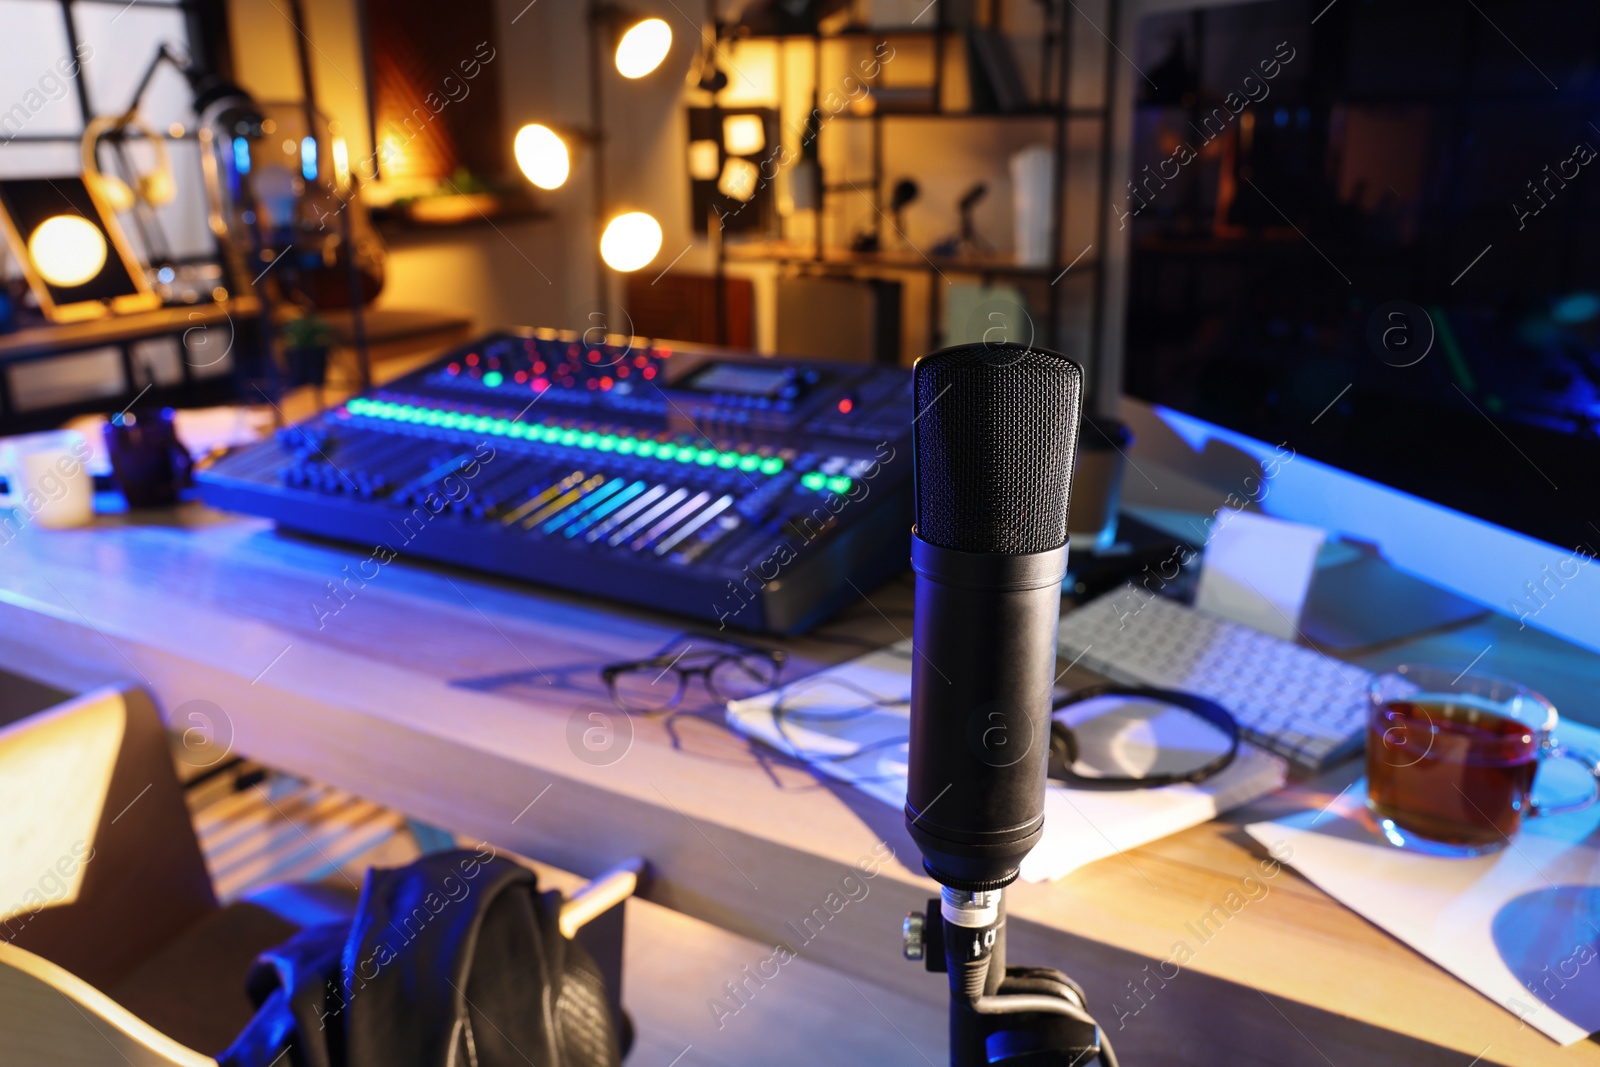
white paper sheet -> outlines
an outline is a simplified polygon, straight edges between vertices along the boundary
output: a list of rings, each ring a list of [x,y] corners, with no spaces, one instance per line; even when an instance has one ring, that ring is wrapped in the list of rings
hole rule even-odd
[[[904,808],[907,790],[911,645],[902,642],[785,686],[782,690],[730,703],[726,717],[732,727],[856,787],[897,810]],[[1243,742],[1232,765],[1202,784],[1115,791],[1070,789],[1053,781],[1047,791],[1043,839],[1023,863],[1021,878],[1035,882],[1057,879],[1086,864],[1198,824],[1282,786],[1287,765],[1278,757]],[[772,710],[780,699],[785,713],[781,727]]]
[[[1197,608],[1293,642],[1325,534],[1324,530],[1243,511],[1230,512],[1213,526],[1206,548],[1195,603]]]
[[[1600,1028],[1600,805],[1572,814],[1527,820],[1510,846],[1495,854],[1465,859],[1439,858],[1401,850],[1381,838],[1365,805],[1366,782],[1360,778],[1324,812],[1303,812],[1277,821],[1252,824],[1246,831],[1267,846],[1282,841],[1293,850],[1287,862],[1336,899],[1424,955],[1552,1039],[1569,1046]],[[1582,775],[1552,763],[1542,770],[1539,788],[1570,797],[1587,787]],[[1569,744],[1600,752],[1600,732],[1565,722],[1556,733]]]

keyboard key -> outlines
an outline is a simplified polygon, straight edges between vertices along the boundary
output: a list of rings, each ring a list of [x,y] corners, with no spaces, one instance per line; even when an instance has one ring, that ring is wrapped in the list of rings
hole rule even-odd
[[[1216,701],[1234,713],[1247,737],[1307,768],[1318,769],[1359,750],[1365,728],[1369,672],[1263,633],[1129,586],[1106,594],[1063,617],[1059,632],[1059,656],[1122,683],[1163,687],[1196,693]]]

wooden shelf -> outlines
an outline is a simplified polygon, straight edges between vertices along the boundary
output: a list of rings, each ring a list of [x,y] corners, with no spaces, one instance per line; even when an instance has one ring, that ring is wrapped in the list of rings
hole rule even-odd
[[[1080,50],[1074,48],[1076,18],[1068,5],[1047,13],[1035,37],[1044,46],[1043,81],[1002,97],[1023,109],[991,112],[955,108],[947,88],[959,65],[946,62],[967,36],[968,26],[952,26],[943,0],[931,0],[927,26],[841,26],[809,34],[746,33],[745,38],[818,40],[810,55],[812,98],[817,96],[823,82],[823,40],[859,38],[925,38],[932,47],[931,85],[878,87],[870,99],[871,111],[840,111],[829,117],[847,119],[852,130],[866,126],[871,145],[853,144],[855,169],[870,158],[873,176],[863,188],[885,190],[888,125],[913,119],[966,123],[987,122],[995,129],[1007,124],[1049,143],[1055,167],[1051,193],[1055,208],[1048,247],[1059,251],[1077,198],[1087,195],[1087,187],[1068,179],[1069,125],[1074,119],[1094,123],[1099,189],[1110,182],[1110,116],[1117,93],[1113,42],[1120,31],[1120,0],[1107,0],[1101,41],[1101,105],[1077,106],[1072,96]],[[1044,282],[1042,335],[1063,345],[1069,319],[1084,319],[1092,347],[1100,344],[1105,279],[1098,258],[1060,259],[1043,266],[1022,265],[1009,256],[932,256],[928,249],[903,248],[864,254],[841,248],[817,249],[811,241],[793,239],[780,225],[778,239],[718,245],[717,270],[720,276],[728,262],[790,264],[814,273],[853,277],[918,273],[948,281],[950,276]],[[931,348],[941,347],[946,339],[943,286],[930,286],[925,294],[926,341]],[[828,215],[834,197],[854,195],[833,178],[834,168],[818,158],[818,217]],[[1094,288],[1085,313],[1068,309],[1059,281],[1072,269],[1074,286],[1086,276]],[[900,363],[908,354],[903,330],[896,328],[877,338],[879,358]],[[995,0],[973,19],[973,28],[994,31],[1005,28],[1007,0]],[[1096,246],[1107,246],[1109,211],[1092,208],[1098,216]],[[778,111],[785,114],[789,94],[780,86]],[[939,165],[938,154],[914,162],[934,168]],[[979,92],[974,99],[988,105],[996,102]]]
[[[230,322],[241,324],[254,319],[260,307],[254,297],[242,297],[220,304],[177,305],[150,311],[67,324],[39,324],[0,337],[0,364],[12,361],[49,357],[97,347],[114,345]],[[368,307],[364,325],[372,346],[420,341],[443,347],[471,333],[472,318],[457,311],[435,311]],[[349,311],[319,311],[335,332],[335,344],[353,344],[352,316]],[[288,318],[287,309],[279,308],[275,319]]]
[[[1061,108],[1048,107],[1009,112],[986,112],[951,110],[878,109],[874,111],[858,113],[840,110],[833,118],[859,121],[883,118],[906,119],[981,120],[1048,120],[1064,117],[1070,119],[1106,119],[1109,113],[1103,108]]]
[[[373,225],[383,237],[391,240],[413,235],[431,236],[464,230],[550,219],[555,216],[530,195],[519,193],[514,195],[482,194],[431,197],[372,209]]]
[[[256,313],[257,305],[253,296],[231,300],[224,304],[208,302],[191,305],[175,305],[145,312],[116,315],[74,323],[40,323],[0,336],[0,362],[50,356],[60,353],[98,346],[111,345],[252,316]]]
[[[821,40],[825,41],[895,37],[904,38],[949,36],[964,33],[966,28],[930,26],[925,27],[915,26],[849,26],[834,30],[814,33],[806,32],[772,33],[739,32],[734,40]]]
[[[1019,263],[1008,256],[988,255],[941,257],[911,249],[874,252],[856,252],[845,248],[826,247],[818,259],[815,247],[809,243],[786,241],[761,241],[726,245],[726,257],[729,262],[770,262],[804,264],[846,268],[872,268],[892,270],[908,270],[1053,279],[1061,273],[1066,264],[1034,266]],[[1087,259],[1075,264],[1077,268],[1093,268],[1098,260]]]

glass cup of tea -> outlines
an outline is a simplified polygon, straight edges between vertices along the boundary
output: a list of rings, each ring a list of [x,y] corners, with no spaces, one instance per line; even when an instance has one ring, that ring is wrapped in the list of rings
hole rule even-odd
[[[1396,846],[1430,854],[1458,857],[1483,854],[1503,848],[1519,830],[1523,820],[1587,807],[1600,796],[1600,758],[1568,749],[1551,738],[1558,719],[1555,707],[1539,694],[1507,680],[1408,664],[1375,679],[1369,689],[1370,706],[1366,750],[1368,805],[1385,837]],[[1578,761],[1595,779],[1595,791],[1586,798],[1554,805],[1539,804],[1531,796],[1540,761],[1557,758]]]

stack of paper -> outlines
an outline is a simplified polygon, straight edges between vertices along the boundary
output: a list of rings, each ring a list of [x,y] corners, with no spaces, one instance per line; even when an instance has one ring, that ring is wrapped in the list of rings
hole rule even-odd
[[[1360,778],[1323,812],[1310,811],[1247,827],[1248,832],[1334,898],[1437,963],[1531,1026],[1566,1046],[1600,1029],[1600,825],[1600,805],[1572,814],[1524,820],[1522,831],[1499,853],[1467,859],[1440,858],[1401,850],[1380,837],[1365,806],[1366,782]],[[1550,762],[1540,772],[1539,789],[1560,787],[1562,796],[1581,795],[1592,786],[1578,768]],[[1600,753],[1600,732],[1566,721],[1556,735],[1572,746]]]
[[[727,720],[736,729],[859,789],[897,810],[904,808],[907,790],[911,645],[903,642],[755,697],[730,703]],[[1086,864],[1190,827],[1280,787],[1287,769],[1282,759],[1243,743],[1232,765],[1201,784],[1111,791],[1071,789],[1053,781],[1047,791],[1044,835],[1022,867],[1021,877],[1033,882],[1057,879]]]

